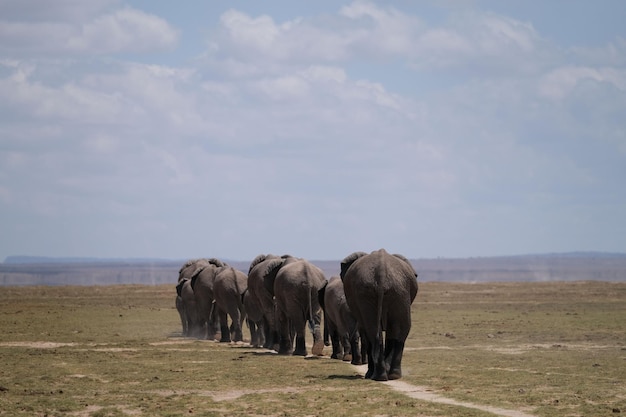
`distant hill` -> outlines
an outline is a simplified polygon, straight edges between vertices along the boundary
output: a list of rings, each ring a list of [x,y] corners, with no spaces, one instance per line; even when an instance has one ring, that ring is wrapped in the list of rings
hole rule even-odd
[[[161,259],[157,258],[107,258],[85,257],[56,257],[34,256],[15,255],[5,257],[4,264],[65,264],[88,263],[143,263],[154,262],[159,263],[168,262],[172,262],[172,260]],[[185,262],[181,260],[180,263]]]
[[[459,282],[495,282],[518,281],[522,282],[595,280],[604,281],[626,281],[626,253],[586,252],[557,254],[541,254],[493,257],[417,259],[410,259],[419,276],[418,281]],[[179,268],[187,260],[174,260],[143,258],[117,259],[105,258],[66,258],[15,256],[9,256],[0,266],[0,286],[17,285],[67,285],[176,284]],[[327,277],[339,274],[341,260],[310,260],[322,269]],[[224,259],[223,260],[246,274],[251,260],[239,261]]]

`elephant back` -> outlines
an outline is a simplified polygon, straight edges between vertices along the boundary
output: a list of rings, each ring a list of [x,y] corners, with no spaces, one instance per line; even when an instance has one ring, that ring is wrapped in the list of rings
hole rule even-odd
[[[409,296],[412,303],[417,293],[417,274],[411,264],[406,257],[397,254],[391,255],[384,249],[380,249],[369,254],[365,254],[358,252],[348,256],[342,263],[343,281],[347,288],[356,285],[360,287],[359,292],[366,291],[369,287],[372,291],[393,292],[406,292]]]

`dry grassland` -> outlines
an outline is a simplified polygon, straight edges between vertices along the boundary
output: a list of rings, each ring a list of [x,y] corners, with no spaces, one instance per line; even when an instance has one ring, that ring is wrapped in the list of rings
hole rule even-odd
[[[193,416],[233,415],[282,416],[298,415],[459,416],[593,416],[626,414],[626,282],[563,282],[554,283],[422,284],[413,309],[413,325],[403,360],[405,376],[397,383],[379,383],[361,379],[362,370],[337,360],[285,357],[241,346],[179,338],[180,324],[174,304],[174,286],[0,287],[0,416]]]

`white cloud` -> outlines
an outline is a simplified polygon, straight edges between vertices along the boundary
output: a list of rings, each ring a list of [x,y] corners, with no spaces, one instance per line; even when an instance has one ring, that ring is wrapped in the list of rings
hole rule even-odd
[[[278,36],[280,32],[280,28],[276,26],[272,18],[268,16],[264,15],[257,18],[253,18],[241,12],[231,9],[220,16],[220,22],[228,32],[233,42],[253,49],[264,50],[270,49]],[[282,28],[286,28],[290,25],[286,25]]]
[[[551,54],[551,47],[537,32],[531,24],[493,13],[475,12],[464,12],[452,17],[443,27],[430,27],[415,38],[415,45],[410,54],[411,63],[415,68],[423,70],[451,69],[457,71],[465,71],[474,69],[474,73],[488,76],[497,73],[509,76],[513,73],[524,72],[535,72],[545,66]]]
[[[622,70],[614,68],[601,67],[601,68],[574,66],[558,67],[542,76],[539,85],[539,90],[542,95],[548,98],[560,100],[564,98],[582,82],[586,80],[591,80],[597,82],[606,82],[623,91],[626,92],[626,70]]]
[[[353,37],[348,47],[355,47],[361,50],[361,53],[375,53],[384,56],[405,54],[412,50],[416,34],[424,26],[419,18],[401,12],[392,7],[382,8],[371,2],[358,0],[340,9],[340,14],[363,25],[353,29]]]

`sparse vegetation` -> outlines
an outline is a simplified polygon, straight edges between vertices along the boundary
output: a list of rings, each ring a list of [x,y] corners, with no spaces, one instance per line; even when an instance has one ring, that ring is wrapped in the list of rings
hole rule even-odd
[[[34,287],[0,287],[0,355],[0,416],[71,416],[292,415],[487,416],[494,415],[481,410],[414,399],[393,390],[387,385],[363,379],[351,364],[325,358],[284,357],[248,347],[180,338],[180,321],[174,306],[174,284],[162,286]],[[615,415],[626,410],[626,282],[504,283],[475,284],[423,283],[413,308],[413,326],[403,360],[404,382],[427,387],[434,393],[460,401],[505,408],[539,416]]]

